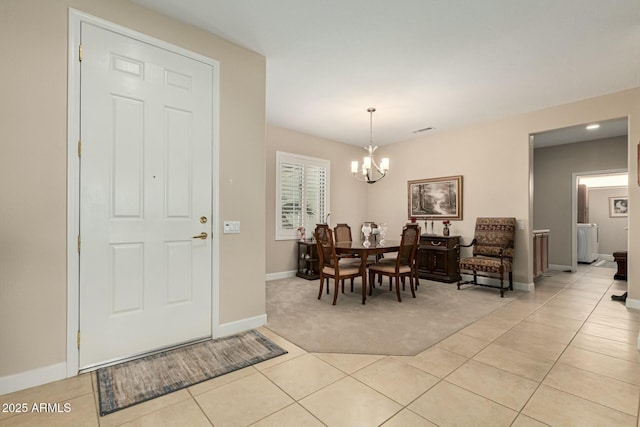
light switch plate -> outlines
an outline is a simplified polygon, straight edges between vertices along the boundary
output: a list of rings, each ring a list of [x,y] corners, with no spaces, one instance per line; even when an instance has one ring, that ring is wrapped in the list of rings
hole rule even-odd
[[[525,229],[524,221],[522,220],[517,220],[517,225],[518,229],[523,230]]]
[[[226,234],[239,234],[240,232],[240,222],[238,221],[224,221],[223,226],[223,233]]]

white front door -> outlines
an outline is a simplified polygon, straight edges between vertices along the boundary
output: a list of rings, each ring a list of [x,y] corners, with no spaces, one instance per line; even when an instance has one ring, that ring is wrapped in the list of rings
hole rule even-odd
[[[81,66],[80,249],[80,370],[160,348],[211,336],[212,245],[211,240],[212,208],[212,111],[213,69],[210,65],[84,22],[80,28],[83,53]],[[205,238],[194,238],[202,233],[208,234]]]

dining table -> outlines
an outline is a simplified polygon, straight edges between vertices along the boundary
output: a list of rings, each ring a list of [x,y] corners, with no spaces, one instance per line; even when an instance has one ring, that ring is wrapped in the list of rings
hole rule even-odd
[[[335,245],[336,255],[357,255],[361,260],[361,272],[363,273],[362,294],[362,304],[365,304],[366,300],[366,296],[367,274],[366,270],[367,266],[367,259],[372,255],[376,255],[393,252],[398,252],[400,247],[400,241],[390,240],[386,240],[378,242],[361,241],[357,242],[350,241],[336,242]]]

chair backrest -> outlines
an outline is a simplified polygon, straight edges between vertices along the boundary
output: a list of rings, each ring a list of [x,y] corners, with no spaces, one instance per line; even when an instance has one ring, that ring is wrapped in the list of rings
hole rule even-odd
[[[513,258],[514,254],[514,243],[516,224],[516,219],[509,217],[477,217],[474,238],[476,242],[473,248],[473,256],[478,255],[494,257],[499,257],[501,249],[503,252],[503,257]]]
[[[335,242],[351,242],[352,238],[351,229],[349,225],[345,223],[338,223],[334,228],[334,232]]]
[[[334,260],[336,257],[332,232],[327,224],[317,224],[314,234],[318,251],[319,261],[321,266],[329,266],[334,267]]]
[[[414,259],[416,250],[420,236],[420,226],[417,224],[407,224],[403,228],[400,246],[396,262],[397,262],[397,266],[406,265],[411,265]]]

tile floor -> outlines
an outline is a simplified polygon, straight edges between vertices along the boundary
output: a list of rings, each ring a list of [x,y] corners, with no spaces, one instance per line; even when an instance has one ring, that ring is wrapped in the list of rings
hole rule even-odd
[[[212,426],[441,426],[638,426],[640,394],[640,351],[636,348],[640,325],[640,311],[626,309],[623,303],[612,301],[609,296],[624,292],[627,283],[613,281],[613,269],[580,266],[578,273],[550,272],[536,284],[536,292],[507,292],[512,302],[421,353],[410,357],[308,353],[264,328],[262,332],[290,352],[286,355],[103,417],[97,415],[97,394],[91,373],[0,397],[0,402],[57,402],[70,404],[70,413],[50,414],[32,413],[20,415],[0,413],[0,426]]]

